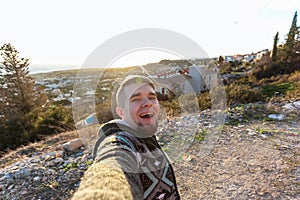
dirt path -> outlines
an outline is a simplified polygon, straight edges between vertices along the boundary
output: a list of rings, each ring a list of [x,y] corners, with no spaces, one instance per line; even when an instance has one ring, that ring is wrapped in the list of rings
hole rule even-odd
[[[253,120],[238,126],[229,125],[225,125],[219,139],[209,155],[199,159],[200,152],[203,146],[203,142],[195,142],[184,155],[180,161],[175,162],[174,166],[176,171],[178,186],[183,200],[216,199],[254,199],[252,200],[261,199],[288,199],[293,200],[300,199],[300,133],[299,128],[300,120],[291,122],[275,121],[261,122]],[[31,145],[10,153],[0,159],[1,170],[7,170],[12,163],[21,161],[27,159],[32,162],[37,158],[41,158],[33,163],[36,169],[30,169],[28,175],[23,171],[24,180],[15,179],[12,185],[8,185],[4,184],[0,189],[0,199],[9,193],[9,199],[51,199],[69,199],[75,191],[86,168],[80,166],[87,161],[84,149],[78,153],[65,155],[63,158],[66,162],[73,162],[77,165],[71,165],[71,169],[67,171],[61,168],[62,165],[46,165],[53,160],[41,159],[44,153],[54,151],[56,145],[72,139],[77,136],[75,133],[67,133],[53,137],[46,141]],[[21,164],[11,168],[11,175],[16,173],[17,168],[19,172],[23,169]],[[51,176],[43,177],[44,172],[51,173]],[[35,181],[35,177],[39,177],[45,182]],[[2,174],[3,176],[8,175],[7,172]]]
[[[183,199],[265,199],[300,199],[300,136],[299,129],[292,129],[288,130],[283,127],[291,127],[290,123],[276,122],[263,123],[254,121],[252,123],[238,127],[230,126],[225,126],[217,144],[209,155],[201,159],[197,158],[200,146],[196,144],[187,152],[187,159],[175,165],[178,176],[179,186]],[[263,131],[258,131],[257,127],[263,127]]]

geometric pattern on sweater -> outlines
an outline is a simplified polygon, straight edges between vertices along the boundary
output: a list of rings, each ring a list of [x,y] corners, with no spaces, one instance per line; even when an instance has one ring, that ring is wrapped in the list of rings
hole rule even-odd
[[[110,152],[109,148],[113,145],[117,145],[118,146],[126,151],[131,151],[135,158],[134,158],[138,163],[139,173],[137,173],[141,182],[143,191],[141,191],[143,194],[143,198],[151,200],[156,199],[163,200],[167,199],[174,200],[180,200],[179,193],[177,187],[174,171],[170,162],[158,143],[155,136],[147,138],[139,138],[133,137],[138,133],[130,134],[135,131],[129,127],[122,124],[112,123],[108,123],[102,127],[99,131],[99,138],[95,146],[94,153],[104,152],[103,157],[107,157],[105,153],[105,148],[108,148],[107,152]],[[100,150],[97,148],[101,145],[104,149]],[[102,146],[101,142],[104,140],[106,144]]]

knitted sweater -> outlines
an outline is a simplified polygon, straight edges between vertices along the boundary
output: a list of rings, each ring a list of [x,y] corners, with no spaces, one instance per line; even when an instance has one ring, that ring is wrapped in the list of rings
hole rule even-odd
[[[174,172],[169,160],[162,150],[155,137],[143,138],[133,137],[138,134],[136,131],[121,123],[111,122],[104,125],[99,131],[99,138],[96,143],[94,149],[95,161],[91,167],[93,172],[89,172],[90,168],[86,174],[91,178],[105,172],[103,176],[107,176],[107,173],[111,174],[118,173],[108,178],[102,178],[94,183],[91,180],[83,179],[80,187],[77,193],[74,197],[81,199],[88,194],[94,197],[91,191],[85,191],[84,187],[88,187],[90,184],[94,184],[93,189],[101,199],[141,199],[176,200],[180,199],[176,183]],[[98,165],[106,169],[104,170],[97,168],[97,175],[93,167],[94,165]],[[113,193],[119,194],[113,198]],[[108,197],[104,197],[103,193],[106,193]],[[98,182],[105,182],[106,184],[101,184]],[[101,195],[100,189],[103,191]],[[112,184],[107,184],[109,182]],[[80,195],[80,193],[85,195]]]

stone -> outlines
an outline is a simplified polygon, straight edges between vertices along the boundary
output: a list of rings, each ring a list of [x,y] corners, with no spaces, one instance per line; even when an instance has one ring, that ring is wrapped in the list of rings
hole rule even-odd
[[[22,177],[26,177],[30,176],[31,172],[30,171],[28,168],[22,168],[24,169],[20,169],[20,170],[16,172],[16,174],[21,176]]]
[[[11,173],[7,173],[3,178],[5,181],[6,179],[7,184],[10,185],[14,183],[15,183],[15,181],[13,175]]]
[[[200,199],[196,197],[207,199],[291,199],[300,199],[299,189],[300,175],[300,167],[288,168],[291,161],[298,163],[299,157],[293,157],[292,154],[300,152],[299,126],[298,115],[294,115],[293,122],[281,121],[277,120],[261,122],[257,121],[225,126],[216,145],[213,138],[219,134],[211,130],[210,140],[206,139],[205,142],[195,143],[188,148],[178,162],[174,162],[175,170],[184,199]],[[52,145],[39,152],[18,157],[12,165],[8,164],[0,168],[0,199],[70,199],[73,191],[77,189],[80,183],[80,179],[93,160],[92,150],[83,147],[80,140],[78,146],[71,149],[73,140],[67,143],[69,151],[65,149],[64,145]],[[175,151],[176,155],[184,144],[193,143],[188,138],[194,138],[194,130],[205,130],[209,133],[211,127],[217,127],[209,111],[202,111],[196,116],[171,118],[159,133],[159,138],[166,148],[173,146],[172,142],[176,141]],[[227,119],[244,119],[243,114],[237,110],[233,110]],[[265,134],[259,134],[258,127],[269,132]],[[275,187],[275,183],[280,182],[281,190]],[[284,159],[280,158],[289,158],[288,162]]]
[[[62,144],[60,144],[56,146],[55,150],[60,151],[58,150],[63,150],[64,148]]]
[[[56,164],[60,164],[64,163],[64,159],[60,157],[57,158],[52,161]]]
[[[63,157],[65,152],[62,150],[61,150],[57,152],[56,157]]]
[[[37,176],[33,178],[33,181],[36,182],[41,180],[41,177]]]
[[[76,139],[75,139],[63,144],[63,146],[64,150],[69,151],[73,151],[78,149],[83,146],[83,145],[82,141],[78,138]]]
[[[11,185],[6,189],[8,190],[12,190],[14,187],[13,183],[12,185]]]

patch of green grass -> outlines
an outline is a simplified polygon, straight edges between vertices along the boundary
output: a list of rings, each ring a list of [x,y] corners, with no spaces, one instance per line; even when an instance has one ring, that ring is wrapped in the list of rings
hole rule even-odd
[[[259,128],[256,130],[260,133],[258,134],[271,134],[278,133],[278,130],[265,129]]]
[[[48,187],[54,190],[56,190],[54,189],[60,186],[59,182],[55,181],[52,181],[46,184],[43,183],[42,185],[46,187]]]
[[[269,117],[265,117],[264,116],[263,121],[277,121],[279,120],[275,119]]]
[[[288,91],[293,91],[295,88],[295,83],[279,83],[281,84],[267,85],[262,86],[262,90],[261,91],[263,94],[264,95],[268,97],[272,97],[273,96],[277,93],[277,94],[281,94],[285,95]]]
[[[63,168],[65,169],[63,170],[68,171],[72,168],[77,168],[77,163],[71,163],[67,165]]]
[[[198,142],[203,141],[205,139],[207,132],[206,130],[200,130],[195,136],[195,141]]]
[[[251,117],[254,119],[261,119],[262,118],[262,114],[256,114]]]
[[[241,122],[239,120],[235,119],[232,119],[228,120],[226,123],[225,121],[225,125],[237,126],[240,125]]]
[[[264,134],[269,133],[269,131],[264,129],[260,129],[259,127],[258,131],[260,134]]]
[[[89,166],[92,165],[93,161],[92,160],[88,160],[84,163],[87,163],[85,164]]]
[[[289,122],[295,119],[297,116],[296,114],[290,113],[287,117],[287,119]]]

